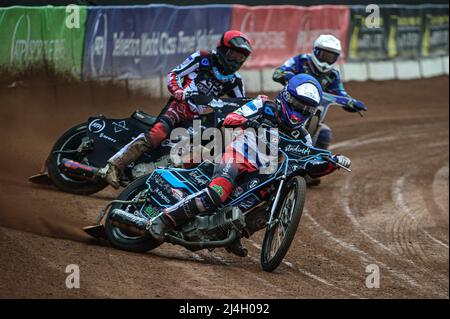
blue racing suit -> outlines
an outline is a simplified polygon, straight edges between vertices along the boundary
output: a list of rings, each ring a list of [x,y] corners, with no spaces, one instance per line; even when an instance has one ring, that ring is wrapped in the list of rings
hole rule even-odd
[[[344,87],[338,70],[334,69],[327,73],[320,73],[315,67],[311,57],[309,54],[300,54],[288,60],[281,66],[276,69],[273,74],[273,80],[282,84],[282,85],[286,85],[287,81],[295,75],[298,74],[305,73],[315,77],[320,84],[325,92],[336,95],[350,98],[350,104],[343,107],[346,111],[353,112],[366,110],[366,106],[362,102],[352,98],[349,96]],[[316,144],[319,147],[325,148],[329,146],[331,141],[332,135],[331,129],[327,125],[322,124]]]

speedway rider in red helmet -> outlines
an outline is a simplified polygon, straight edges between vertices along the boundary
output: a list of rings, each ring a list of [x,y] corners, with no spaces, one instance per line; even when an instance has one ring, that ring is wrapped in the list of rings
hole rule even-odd
[[[217,97],[227,95],[231,97],[245,97],[244,82],[237,72],[252,52],[251,42],[245,34],[239,31],[231,30],[223,34],[215,50],[209,52],[198,51],[191,55],[181,64],[168,73],[168,89],[172,96],[158,117],[156,124],[147,132],[141,134],[109,159],[107,165],[98,172],[111,185],[115,188],[120,187],[120,175],[124,168],[139,158],[143,153],[159,147],[162,141],[169,137],[171,131],[182,123],[194,119],[204,112],[204,107],[194,105],[186,101],[186,97],[192,93]]]

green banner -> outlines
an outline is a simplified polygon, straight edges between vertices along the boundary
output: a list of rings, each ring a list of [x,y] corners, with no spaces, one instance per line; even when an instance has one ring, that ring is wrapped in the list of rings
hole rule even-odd
[[[19,73],[29,69],[38,69],[43,68],[81,78],[83,50],[87,10],[85,6],[70,5],[66,7],[55,7],[51,6],[39,7],[24,7],[18,6],[0,9],[0,69],[6,70],[13,73]]]

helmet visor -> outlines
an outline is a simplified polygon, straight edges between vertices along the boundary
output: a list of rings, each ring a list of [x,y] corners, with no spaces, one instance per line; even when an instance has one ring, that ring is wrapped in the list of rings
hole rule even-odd
[[[316,107],[308,105],[292,96],[288,91],[285,91],[284,94],[286,101],[293,110],[304,115],[310,114],[314,112],[315,108]]]
[[[324,62],[330,64],[330,65],[335,63],[338,59],[339,58],[339,54],[337,53],[321,49],[317,49],[316,54],[315,54],[317,58],[320,62]]]
[[[250,44],[247,40],[242,37],[235,37],[230,40],[230,42],[231,46],[235,49],[241,51],[247,55],[248,55],[252,52],[252,48]]]
[[[228,60],[237,62],[238,63],[243,63],[247,59],[247,55],[238,51],[232,49],[228,49],[225,55]]]

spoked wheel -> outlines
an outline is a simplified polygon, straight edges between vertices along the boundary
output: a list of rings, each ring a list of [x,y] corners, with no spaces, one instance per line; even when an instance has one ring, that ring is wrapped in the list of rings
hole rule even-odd
[[[142,253],[158,247],[162,242],[157,241],[150,236],[146,237],[137,235],[133,233],[115,226],[112,223],[108,215],[105,220],[105,231],[108,239],[114,247],[124,250]],[[142,197],[148,186],[146,183],[148,176],[142,176],[134,181],[126,187],[122,193],[118,196],[117,200],[126,201],[130,201],[137,198]],[[111,206],[110,211],[116,209],[120,209],[132,214],[141,208],[128,204],[122,204],[116,203]]]
[[[306,183],[303,177],[296,176],[289,180],[284,189],[280,202],[279,207],[273,217],[273,224],[267,229],[264,237],[261,255],[261,263],[263,270],[270,272],[276,269],[282,261],[286,254],[296,233],[302,215],[305,199],[306,187]]]
[[[96,182],[84,180],[82,178],[78,178],[67,176],[64,172],[60,170],[59,166],[64,158],[70,159],[85,164],[89,164],[85,157],[86,155],[75,151],[83,143],[83,138],[87,136],[87,125],[83,123],[72,128],[63,134],[54,145],[50,153],[48,160],[48,174],[54,185],[59,189],[66,192],[83,195],[89,195],[98,192],[108,186],[107,181],[102,181]]]

